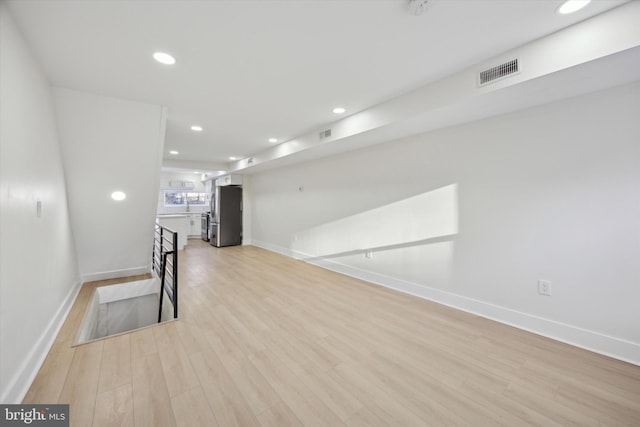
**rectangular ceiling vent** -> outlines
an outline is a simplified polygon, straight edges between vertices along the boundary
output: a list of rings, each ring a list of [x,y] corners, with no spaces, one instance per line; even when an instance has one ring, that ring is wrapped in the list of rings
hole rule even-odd
[[[172,189],[193,189],[195,186],[193,181],[177,180],[170,180],[169,183],[169,188]]]
[[[331,137],[331,129],[326,129],[328,130],[321,131],[319,134],[319,139],[322,140],[326,139],[330,137]]]
[[[519,65],[519,61],[517,58],[480,72],[478,76],[478,81],[480,86],[488,84],[507,77],[515,74],[519,73],[520,69]]]

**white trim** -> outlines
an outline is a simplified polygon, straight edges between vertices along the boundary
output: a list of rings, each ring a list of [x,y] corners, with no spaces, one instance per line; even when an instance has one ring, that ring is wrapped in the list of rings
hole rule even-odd
[[[253,239],[251,244],[254,246],[284,255],[292,258],[301,259],[304,255],[295,256],[293,251],[291,249],[283,247],[278,245],[274,245],[267,242],[262,241]]]
[[[320,267],[425,299],[480,316],[530,332],[636,365],[640,365],[640,344],[588,330],[575,326],[530,314],[422,285],[356,268],[330,260],[295,252],[288,248],[253,239],[252,245],[310,263]]]
[[[151,269],[150,264],[146,266],[134,267],[132,268],[117,270],[101,272],[86,274],[82,275],[81,279],[82,283],[116,278],[127,277],[146,274],[150,272]]]
[[[0,402],[10,404],[20,404],[28,391],[46,358],[52,346],[70,311],[81,288],[82,282],[78,281],[72,287],[66,297],[49,323],[35,343],[10,381],[3,394],[0,398]]]

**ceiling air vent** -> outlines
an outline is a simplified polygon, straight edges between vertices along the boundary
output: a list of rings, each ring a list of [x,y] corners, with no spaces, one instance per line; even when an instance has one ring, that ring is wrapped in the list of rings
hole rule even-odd
[[[519,61],[517,58],[480,72],[479,75],[479,84],[480,86],[488,84],[496,81],[503,78],[516,74],[520,71],[519,66]]]
[[[170,180],[169,183],[169,188],[174,189],[193,189],[195,185],[193,181],[175,180]]]
[[[319,134],[319,139],[322,140],[331,137],[331,129],[326,129],[328,130],[321,131]]]

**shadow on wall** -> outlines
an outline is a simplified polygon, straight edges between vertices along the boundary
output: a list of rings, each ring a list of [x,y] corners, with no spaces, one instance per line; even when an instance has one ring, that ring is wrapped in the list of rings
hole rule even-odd
[[[313,227],[296,233],[291,244],[292,252],[300,259],[311,262],[330,259],[335,262],[421,284],[431,286],[440,286],[449,284],[452,274],[454,239],[458,232],[458,198],[457,183],[446,186],[360,213]]]

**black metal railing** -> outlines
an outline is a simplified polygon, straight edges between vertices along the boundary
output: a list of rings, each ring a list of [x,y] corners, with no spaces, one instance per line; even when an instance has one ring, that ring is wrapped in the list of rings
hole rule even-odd
[[[173,306],[173,317],[177,319],[178,315],[178,233],[168,228],[156,223],[155,227],[152,257],[152,268],[160,279],[160,296],[158,316],[158,323],[161,323],[164,295],[166,293]]]

